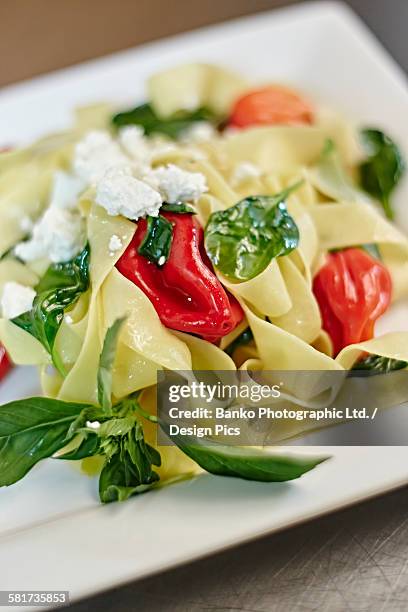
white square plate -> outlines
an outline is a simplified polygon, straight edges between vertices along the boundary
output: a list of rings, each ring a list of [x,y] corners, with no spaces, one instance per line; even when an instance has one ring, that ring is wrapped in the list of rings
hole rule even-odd
[[[408,483],[408,448],[355,448],[332,449],[334,458],[294,483],[261,484],[217,477],[205,476],[132,499],[126,503],[101,507],[98,502],[95,481],[83,476],[69,464],[47,461],[32,471],[28,478],[14,486],[0,491],[0,589],[47,589],[70,590],[73,600],[285,527]],[[344,111],[365,124],[380,125],[396,136],[401,144],[408,146],[408,92],[403,74],[349,9],[338,3],[322,2],[266,13],[154,43],[4,89],[0,96],[0,134],[3,142],[26,142],[44,133],[65,127],[70,120],[72,108],[79,104],[106,99],[125,104],[143,99],[143,83],[151,73],[169,66],[195,60],[218,63],[242,72],[253,79],[264,78],[290,81],[336,108]],[[38,382],[34,370],[17,368],[0,389],[0,403],[38,392]],[[400,192],[400,201],[408,195],[407,189]]]

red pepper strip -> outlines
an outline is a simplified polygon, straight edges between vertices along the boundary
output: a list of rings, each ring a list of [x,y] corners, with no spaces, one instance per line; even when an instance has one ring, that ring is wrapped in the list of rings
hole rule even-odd
[[[238,99],[235,103],[232,110],[228,124],[235,127],[242,128],[254,125],[269,125],[284,124],[288,125],[305,124],[310,124],[314,122],[313,110],[309,102],[304,99],[296,92],[288,88],[276,85],[272,85],[263,88],[248,92]]]
[[[390,303],[392,291],[392,281],[389,273],[382,263],[361,249],[355,248],[350,248],[341,251],[329,254],[326,264],[322,267],[314,280],[313,289],[316,298],[319,304],[324,328],[331,338],[335,356],[346,346],[373,338],[375,321],[386,311]]]
[[[2,380],[8,373],[11,369],[12,368],[12,364],[9,359],[5,349],[1,343],[0,345],[0,380]]]
[[[127,278],[139,286],[153,304],[162,322],[166,327],[203,336],[212,341],[226,335],[233,330],[243,317],[243,313],[237,301],[227,293],[213,272],[203,260],[202,252],[203,238],[203,230],[193,215],[165,212],[161,213],[173,226],[173,238],[169,256],[165,264],[159,267],[137,252],[146,232],[147,225],[145,220],[139,220],[136,231],[130,244],[116,265],[118,270]]]

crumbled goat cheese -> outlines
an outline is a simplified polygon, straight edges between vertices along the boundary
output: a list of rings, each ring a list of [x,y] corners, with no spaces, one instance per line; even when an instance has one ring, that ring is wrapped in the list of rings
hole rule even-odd
[[[150,170],[152,161],[155,158],[166,155],[174,151],[176,147],[173,143],[167,141],[161,137],[155,137],[145,138],[144,131],[140,126],[126,126],[119,131],[119,141],[122,147],[131,159],[132,165],[135,175],[139,178],[143,179],[143,175],[147,174]]]
[[[27,234],[31,232],[33,228],[33,224],[34,226],[32,219],[27,215],[25,215],[21,218],[20,223],[20,227],[23,232]]]
[[[150,172],[149,179],[155,182],[165,201],[169,203],[196,201],[200,198],[202,194],[208,190],[204,174],[186,171],[172,164],[166,166],[160,166]]]
[[[52,190],[50,200],[50,206],[53,206],[64,209],[65,208],[70,209],[75,207],[79,196],[86,186],[83,180],[77,177],[60,170],[59,170],[54,173]]]
[[[127,154],[138,162],[149,163],[150,159],[150,149],[149,144],[144,135],[144,129],[140,126],[127,126],[120,129],[119,134],[119,142]]]
[[[54,207],[49,207],[42,217],[34,226],[31,238],[27,241],[19,243],[14,250],[16,256],[26,262],[46,257],[54,263],[66,262],[76,256],[84,247],[86,242],[85,227],[85,223],[80,214],[67,210]]]
[[[36,293],[33,289],[16,282],[10,281],[11,282],[5,282],[0,303],[1,307],[2,317],[6,319],[12,319],[19,316],[24,313],[31,310]]]
[[[109,248],[110,252],[115,252],[121,249],[123,245],[122,241],[119,236],[118,236],[114,234],[114,235],[111,236],[109,243]]]
[[[255,178],[259,178],[262,172],[260,168],[254,164],[250,162],[242,162],[237,165],[231,177],[231,182],[233,186],[238,186],[244,182]]]
[[[99,421],[86,421],[86,427],[94,430],[98,430],[100,428],[101,424]]]
[[[189,143],[199,143],[206,142],[214,138],[217,132],[216,131],[212,124],[206,121],[202,121],[198,122],[194,122],[191,126],[187,128],[182,131],[179,138],[181,142],[188,144]]]
[[[117,168],[111,168],[98,183],[96,193],[95,201],[106,210],[110,216],[122,215],[130,219],[135,220],[146,215],[157,216],[163,200],[159,192],[146,183],[134,177],[129,166],[123,167]]]
[[[129,159],[121,149],[118,143],[114,141],[108,132],[102,131],[92,131],[87,133],[83,139],[76,144],[73,163],[74,171],[80,178],[89,183],[94,183],[101,179],[108,169],[129,163]]]

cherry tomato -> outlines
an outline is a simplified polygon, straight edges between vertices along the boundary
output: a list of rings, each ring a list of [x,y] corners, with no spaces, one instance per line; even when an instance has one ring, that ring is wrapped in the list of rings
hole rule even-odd
[[[275,85],[256,90],[250,91],[237,100],[233,108],[229,121],[229,125],[242,128],[254,125],[265,125],[284,124],[288,125],[299,124],[312,124],[314,119],[312,106],[296,92],[288,88]]]
[[[392,282],[389,272],[380,261],[359,248],[349,248],[344,250],[329,254],[326,263],[320,270],[314,280],[313,290],[319,305],[322,318],[323,326],[331,338],[335,355],[346,346],[371,339],[374,334],[374,326],[376,321],[386,310],[390,304],[392,292]]]

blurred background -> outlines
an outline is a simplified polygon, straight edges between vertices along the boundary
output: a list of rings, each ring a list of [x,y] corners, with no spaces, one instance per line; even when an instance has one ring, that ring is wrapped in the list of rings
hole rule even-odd
[[[289,5],[300,4],[297,0],[109,0],[0,0],[0,87],[36,75],[137,45],[145,42],[240,16]],[[346,0],[348,4],[365,20],[399,63],[408,71],[408,46],[405,41],[408,22],[408,0]]]

